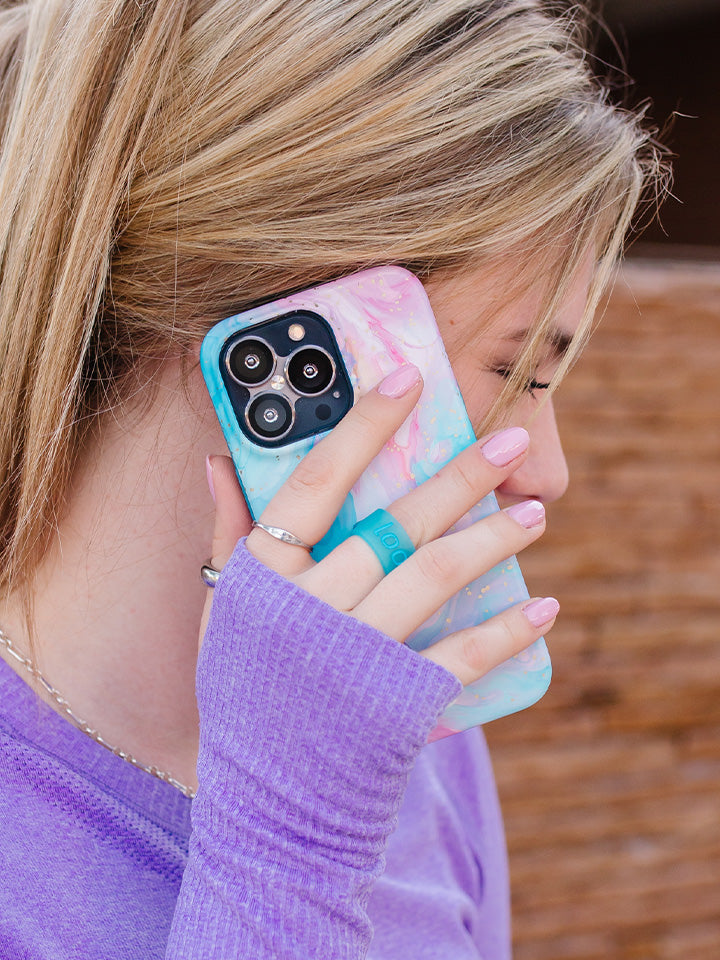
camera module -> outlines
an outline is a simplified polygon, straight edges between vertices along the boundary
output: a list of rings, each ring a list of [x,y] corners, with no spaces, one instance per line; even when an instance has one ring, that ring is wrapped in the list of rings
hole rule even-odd
[[[292,354],[287,363],[286,370],[286,377],[293,389],[299,394],[309,396],[316,395],[327,389],[333,381],[335,376],[335,365],[333,359],[325,350],[315,347],[304,347]]]
[[[232,347],[228,355],[227,362],[228,368],[233,377],[241,384],[245,386],[257,386],[269,378],[275,367],[275,359],[273,351],[264,341],[256,338],[247,338],[240,341]]]
[[[280,438],[291,429],[294,418],[293,410],[289,402],[281,395],[262,393],[254,398],[247,408],[246,419],[250,430],[257,436],[263,439],[272,440]]]

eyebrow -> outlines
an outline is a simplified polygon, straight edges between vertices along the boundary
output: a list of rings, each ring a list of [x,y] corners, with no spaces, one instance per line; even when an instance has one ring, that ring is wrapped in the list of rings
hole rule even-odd
[[[555,359],[561,359],[568,351],[573,341],[573,336],[559,329],[555,328],[546,334],[545,341],[550,348]],[[515,343],[526,343],[530,328],[516,330],[502,337],[503,340]]]

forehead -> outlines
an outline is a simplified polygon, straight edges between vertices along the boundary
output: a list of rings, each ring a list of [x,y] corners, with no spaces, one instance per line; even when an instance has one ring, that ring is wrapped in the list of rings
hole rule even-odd
[[[533,274],[531,261],[509,258],[504,262],[469,267],[427,282],[425,286],[446,346],[454,351],[481,338],[486,344],[493,342],[519,345],[524,342],[537,321],[544,302],[549,293],[548,282],[540,272]],[[592,257],[588,255],[584,259],[553,319],[553,327],[548,336],[549,345],[556,351],[565,348],[576,332],[583,317],[594,266]]]

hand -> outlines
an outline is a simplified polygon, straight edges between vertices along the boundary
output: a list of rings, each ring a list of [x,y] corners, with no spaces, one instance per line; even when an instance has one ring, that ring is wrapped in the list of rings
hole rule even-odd
[[[523,463],[527,453],[527,435],[519,429],[484,438],[465,450],[430,480],[398,500],[388,508],[405,529],[418,550],[400,566],[384,577],[373,551],[359,537],[350,537],[317,564],[304,548],[281,543],[256,527],[247,536],[247,549],[265,565],[332,606],[402,642],[457,591],[539,537],[545,529],[544,509],[537,500],[516,504],[449,536],[441,536],[465,513]],[[388,386],[393,374],[362,398],[331,433],[304,458],[261,516],[261,522],[288,529],[309,544],[317,543],[328,530],[356,480],[408,416],[422,391],[420,378],[400,395]],[[453,633],[421,653],[452,672],[466,686],[503,661],[529,646],[552,626],[559,606],[552,598],[520,603],[482,624]],[[225,564],[248,523],[247,509],[229,457],[212,457],[211,464],[217,508],[212,565],[219,569]],[[515,445],[505,457],[496,455],[499,447]],[[203,630],[213,597],[210,590],[203,620]]]

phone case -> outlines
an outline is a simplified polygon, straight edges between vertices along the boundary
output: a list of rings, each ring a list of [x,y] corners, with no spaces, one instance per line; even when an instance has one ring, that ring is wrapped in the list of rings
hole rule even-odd
[[[277,448],[265,448],[252,443],[240,430],[220,373],[219,359],[224,343],[240,330],[302,308],[320,314],[332,327],[357,399],[403,362],[413,362],[424,376],[424,391],[412,414],[356,483],[328,535],[312,552],[318,560],[349,535],[355,522],[378,508],[386,506],[436,473],[439,468],[476,439],[448,359],[427,297],[420,281],[404,268],[389,266],[367,270],[269,303],[221,321],[207,335],[201,347],[201,367],[253,518],[258,518],[301,459],[326,432]],[[472,684],[448,707],[429,739],[434,740],[528,707],[544,694],[550,682],[551,664],[543,638]],[[455,595],[408,639],[408,645],[420,651],[450,632],[481,622],[529,596],[516,559],[512,557]],[[494,494],[489,494],[452,528],[460,529],[498,509]]]

